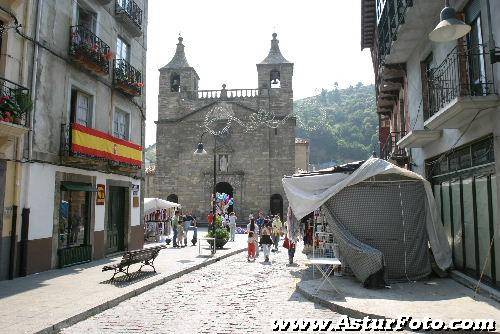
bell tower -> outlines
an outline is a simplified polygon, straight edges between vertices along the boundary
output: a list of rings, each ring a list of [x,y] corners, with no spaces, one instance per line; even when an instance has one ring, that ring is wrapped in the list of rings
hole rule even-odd
[[[257,65],[258,77],[258,88],[265,88],[280,89],[280,91],[291,93],[292,91],[293,64],[284,58],[279,49],[279,41],[276,33],[272,33],[271,47],[269,53],[265,59]]]
[[[170,118],[178,116],[179,109],[181,101],[181,97],[183,98],[190,95],[189,93],[198,90],[198,85],[199,77],[195,69],[190,66],[186,58],[184,49],[183,38],[179,36],[175,54],[169,63],[160,69],[159,90],[159,100],[158,119],[166,118]]]

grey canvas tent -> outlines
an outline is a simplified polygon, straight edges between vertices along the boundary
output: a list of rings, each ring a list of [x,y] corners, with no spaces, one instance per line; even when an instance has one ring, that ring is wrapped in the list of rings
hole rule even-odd
[[[445,236],[429,182],[416,173],[400,168],[384,160],[373,158],[363,162],[350,164],[314,173],[296,175],[283,178],[283,185],[290,205],[297,219],[301,219],[309,213],[321,207],[328,221],[328,228],[334,235],[342,259],[352,270],[357,278],[366,285],[374,281],[390,282],[419,279],[429,274],[431,270],[429,254],[429,244],[438,266],[445,271],[451,264],[451,249]]]

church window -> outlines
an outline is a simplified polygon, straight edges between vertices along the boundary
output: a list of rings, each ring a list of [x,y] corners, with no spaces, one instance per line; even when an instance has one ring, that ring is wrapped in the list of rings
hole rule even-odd
[[[270,84],[271,88],[279,88],[281,87],[280,80],[280,72],[277,70],[272,70],[270,73]]]
[[[180,92],[180,75],[176,73],[174,73],[171,75],[170,82],[171,92]]]

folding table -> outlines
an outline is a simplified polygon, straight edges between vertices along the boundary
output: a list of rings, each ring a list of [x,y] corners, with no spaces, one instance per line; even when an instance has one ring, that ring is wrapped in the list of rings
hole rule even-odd
[[[341,261],[336,258],[332,258],[321,257],[317,258],[313,258],[308,261],[319,270],[323,277],[323,279],[320,285],[315,292],[316,294],[324,284],[327,280],[330,285],[336,292],[340,294],[340,293],[335,287],[330,278],[330,276],[333,272],[336,267],[341,266]],[[323,269],[323,266],[327,266],[326,270]]]
[[[201,256],[201,241],[205,240],[210,246],[210,241],[209,243],[210,239],[214,245],[214,247],[211,246],[211,253],[214,254],[215,254],[215,238],[202,237],[197,239],[198,241],[199,249],[199,253]]]

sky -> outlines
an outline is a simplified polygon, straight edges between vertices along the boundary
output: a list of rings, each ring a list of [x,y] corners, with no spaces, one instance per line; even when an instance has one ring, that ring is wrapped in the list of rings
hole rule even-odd
[[[277,32],[281,52],[287,60],[294,63],[293,89],[295,99],[316,95],[322,88],[331,89],[336,81],[342,88],[361,82],[367,84],[373,83],[374,77],[369,50],[360,51],[360,0],[254,0],[250,1],[218,0],[183,0],[179,1],[149,0],[148,21],[146,92],[146,146],[155,143],[156,129],[159,68],[168,63],[174,55],[179,34],[184,38],[185,51],[188,62],[197,72],[200,77],[199,89],[220,89],[224,82],[228,89],[245,88],[257,88],[257,76],[256,65],[266,57],[269,51],[273,32]]]

